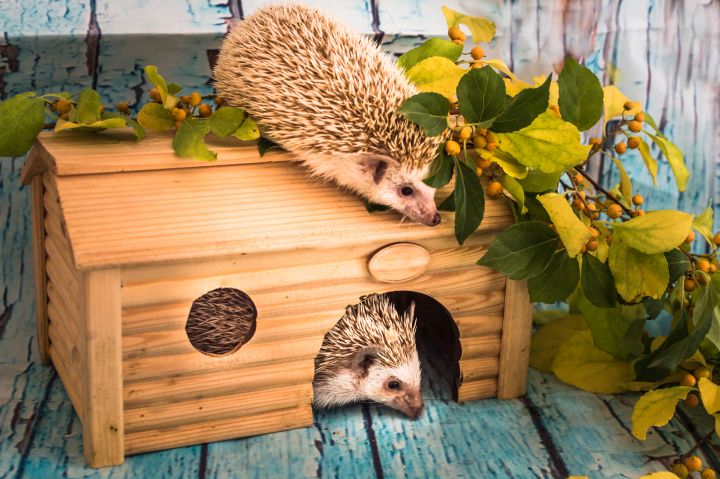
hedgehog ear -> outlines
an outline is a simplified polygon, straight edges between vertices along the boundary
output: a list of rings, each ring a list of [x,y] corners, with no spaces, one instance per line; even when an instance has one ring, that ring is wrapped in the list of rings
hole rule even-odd
[[[385,175],[391,158],[378,154],[371,154],[367,155],[364,155],[361,159],[363,170],[366,174],[371,175],[373,180],[376,184],[380,183]]]
[[[352,370],[362,376],[367,375],[369,368],[378,357],[379,348],[370,346],[371,347],[365,347],[358,351],[352,356],[351,365]]]

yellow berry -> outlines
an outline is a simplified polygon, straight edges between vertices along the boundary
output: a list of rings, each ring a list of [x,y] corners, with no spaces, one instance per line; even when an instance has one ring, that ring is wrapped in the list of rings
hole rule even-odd
[[[181,127],[182,122],[178,121],[176,121],[175,124],[175,128],[178,129]]]
[[[580,198],[575,198],[573,201],[573,206],[574,206],[579,210],[583,210],[584,208],[584,204]]]
[[[642,129],[642,123],[636,120],[635,120],[628,122],[628,129],[632,132],[637,133],[641,131]]]
[[[199,92],[193,92],[190,96],[190,101],[187,103],[191,106],[197,106],[201,103],[202,99],[202,98]]]
[[[445,147],[445,151],[448,155],[453,156],[454,156],[460,153],[461,149],[460,144],[453,140],[450,140],[446,142]]]
[[[480,61],[476,61],[478,62],[474,62],[471,66],[471,69],[476,69],[481,68],[484,66],[484,62]]]
[[[691,230],[684,241],[685,244],[689,244],[693,242],[695,238],[695,234],[693,230]]]
[[[62,114],[67,113],[71,110],[72,106],[72,104],[69,100],[65,99],[61,99],[57,101],[56,108],[58,112]]]
[[[481,176],[483,172],[483,168],[482,168],[478,166],[477,168],[476,166],[476,172],[477,176]]]
[[[613,236],[611,233],[606,239],[607,244],[610,245],[612,244],[613,240]]]
[[[699,398],[697,394],[691,393],[685,398],[684,402],[685,406],[690,408],[694,408],[698,406],[699,404]]]
[[[644,122],[644,117],[645,119],[644,113],[640,112],[638,112],[634,117],[636,121],[640,122]]]
[[[716,479],[717,476],[715,471],[713,469],[707,468],[702,471],[701,475],[701,479]]]
[[[486,146],[485,147],[486,150],[490,151],[494,151],[497,147],[497,143],[493,142],[488,142]]]
[[[710,370],[706,367],[699,367],[693,371],[693,374],[698,380],[702,378],[710,379],[711,375]]]
[[[481,168],[485,169],[490,168],[491,164],[491,160],[489,159],[480,158],[477,162],[477,165]]]
[[[576,173],[578,174],[574,175],[575,180],[578,185],[584,185],[585,181],[585,178],[580,173]]]
[[[693,472],[699,471],[702,467],[702,460],[697,456],[689,456],[683,460],[683,463],[688,470],[688,471]]]
[[[184,110],[179,108],[172,108],[171,113],[176,120],[180,122],[184,120],[186,118],[187,114],[188,113]]]
[[[586,250],[592,252],[592,251],[596,251],[598,247],[598,241],[594,239],[589,240],[585,246],[586,246]]]
[[[696,288],[696,284],[694,280],[690,278],[686,278],[684,281],[684,287],[685,291],[691,292],[695,290]]]
[[[642,205],[644,202],[644,198],[642,195],[638,194],[637,194],[632,197],[632,203],[637,206]]]
[[[598,146],[602,145],[602,138],[594,137],[589,139],[589,144],[594,146]]]
[[[466,37],[465,33],[459,28],[456,26],[452,26],[448,31],[448,35],[450,39],[455,40],[460,40],[463,42],[465,41]]]
[[[623,106],[624,109],[627,110],[631,110],[639,106],[637,102],[633,101],[626,101]]]
[[[638,209],[634,212],[633,216],[637,217],[645,215],[645,211]]]
[[[461,129],[459,134],[459,138],[463,140],[469,140],[472,135],[472,127],[468,126],[466,126]]]
[[[162,97],[161,95],[161,91],[156,87],[155,87],[150,90],[150,98],[156,101],[161,101]]]
[[[486,146],[487,142],[485,136],[481,135],[476,135],[473,140],[473,146],[476,148],[483,148]]]
[[[689,472],[686,466],[680,463],[676,463],[671,467],[671,472],[677,476],[681,479],[687,479],[689,474]]]
[[[473,47],[470,53],[473,59],[479,60],[483,58],[485,55],[484,49],[480,46],[476,46],[474,47]]]
[[[125,113],[129,112],[129,106],[128,102],[119,102],[117,106],[118,111]]]
[[[711,274],[717,272],[718,268],[716,264],[715,263],[711,263],[710,266],[710,272]]]
[[[491,197],[498,197],[502,194],[503,190],[501,183],[497,181],[494,181],[489,184],[487,191],[488,193]]]
[[[67,121],[69,120],[69,114],[67,113],[63,113],[65,114],[62,114],[58,117],[62,120]]]
[[[453,42],[453,43],[461,45],[464,45],[465,41],[460,39],[456,39],[451,41]]]
[[[600,232],[594,227],[589,227],[589,230],[591,234],[592,238],[598,238],[600,234]]]
[[[608,217],[612,219],[616,219],[620,217],[621,216],[623,211],[621,206],[617,204],[613,204],[608,207],[607,212]]]
[[[190,101],[190,97],[189,95],[185,95],[180,97],[182,103],[188,105]]]
[[[615,150],[618,154],[622,154],[626,152],[627,148],[627,145],[623,142],[619,142],[621,143],[616,144],[614,148]]]
[[[209,117],[212,113],[212,109],[210,105],[206,104],[201,104],[199,107],[199,112],[200,116],[205,117]]]
[[[705,259],[699,259],[696,263],[696,269],[701,271],[707,273],[710,271],[710,262]]]
[[[101,105],[100,108],[100,110],[99,110],[101,114],[105,112],[106,110],[105,106],[103,105]]]
[[[215,96],[213,99],[214,103],[219,106],[223,104],[224,102],[223,98],[219,96]]]
[[[640,139],[637,137],[630,137],[627,142],[627,146],[631,149],[637,149],[640,145]]]
[[[704,275],[698,275],[696,279],[697,283],[703,286],[706,286],[708,283],[708,277]]]
[[[487,131],[484,133],[488,143],[497,143],[498,139],[497,136],[494,132],[490,131]]]
[[[720,245],[720,231],[713,236],[713,243],[717,244],[715,245]]]

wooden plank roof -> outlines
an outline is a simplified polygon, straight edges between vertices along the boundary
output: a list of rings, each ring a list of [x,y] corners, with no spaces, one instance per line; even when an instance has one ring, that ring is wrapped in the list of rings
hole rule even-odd
[[[322,184],[309,177],[307,170],[293,163],[288,153],[274,153],[261,159],[254,144],[217,142],[210,146],[218,152],[218,161],[209,163],[180,158],[173,154],[170,135],[155,135],[138,143],[116,135],[75,136],[42,134],[24,171],[26,179],[41,170],[43,162],[53,172],[76,266],[81,270],[113,266],[311,248],[330,248],[377,241],[407,241],[454,236],[452,215],[444,212],[442,225],[433,228],[401,220],[400,215],[392,211],[368,214],[359,197],[340,191],[334,184]],[[502,201],[488,201],[483,229],[496,229],[512,221],[510,211]]]

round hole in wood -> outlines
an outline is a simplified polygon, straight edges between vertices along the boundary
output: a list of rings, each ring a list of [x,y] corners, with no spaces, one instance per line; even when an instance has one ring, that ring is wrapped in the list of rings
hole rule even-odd
[[[191,307],[185,329],[188,338],[194,348],[207,355],[218,356],[230,354],[236,351],[253,337],[256,327],[257,309],[250,297],[244,292],[234,288],[218,288],[204,294],[195,300]]]

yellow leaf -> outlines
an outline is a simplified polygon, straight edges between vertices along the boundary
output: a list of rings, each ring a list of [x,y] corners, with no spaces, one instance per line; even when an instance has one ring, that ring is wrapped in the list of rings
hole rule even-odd
[[[633,368],[629,363],[618,360],[611,355],[596,348],[590,331],[582,331],[572,336],[560,346],[551,368],[553,373],[562,381],[589,392],[602,393],[618,393],[623,391],[623,385],[634,378]]]
[[[590,231],[575,214],[565,197],[556,193],[548,193],[537,197],[549,215],[567,251],[568,256],[573,257],[577,256],[590,239],[592,235]]]
[[[407,71],[406,75],[410,81],[414,83],[419,91],[424,92],[433,92],[441,94],[448,98],[455,96],[458,83],[463,75],[470,70],[461,68],[448,58],[436,56],[428,58],[419,62]]]
[[[516,96],[520,92],[525,89],[533,87],[531,85],[519,79],[513,80],[509,78],[503,78],[506,89],[506,94],[512,97]]]
[[[632,422],[632,433],[637,439],[645,440],[649,429],[654,426],[663,426],[667,424],[673,416],[678,402],[685,399],[692,388],[683,386],[674,387],[649,391],[642,396],[635,405],[633,409],[631,418]]]
[[[637,137],[640,143],[638,149],[645,164],[653,180],[653,185],[656,186],[656,180],[658,169],[658,162],[650,153],[649,147],[645,141],[641,137]]]
[[[621,162],[616,158],[612,158],[615,164],[619,171],[620,175],[620,190],[623,195],[627,198],[632,198],[632,187],[630,179],[628,175]]]
[[[636,217],[624,223],[616,222],[613,226],[615,236],[631,247],[646,254],[664,253],[682,244],[692,228],[693,218],[691,214],[673,210],[658,210],[649,212],[645,215]]]
[[[585,161],[590,150],[590,145],[582,145],[580,141],[580,132],[575,126],[558,118],[554,114],[545,112],[541,114],[528,126],[516,132],[498,134],[500,149],[510,154],[525,166],[538,169],[545,173],[550,173],[562,171]]]
[[[709,206],[701,214],[694,217],[692,224],[693,229],[699,232],[712,248],[714,246],[713,239],[713,232],[712,230],[714,221],[713,208]]]
[[[488,43],[493,39],[496,29],[495,24],[487,18],[470,16],[453,10],[443,5],[442,10],[447,22],[448,28],[461,24],[467,26],[470,30],[472,38],[475,43],[481,42]]]
[[[619,293],[627,302],[638,302],[646,296],[657,299],[662,295],[669,281],[669,270],[667,261],[664,254],[660,253],[651,255],[645,254],[628,246],[619,238],[615,238],[610,246],[608,262]]]
[[[520,164],[516,159],[506,152],[499,150],[495,150],[492,159],[495,162],[501,167],[506,174],[518,179],[525,179],[528,175],[528,168]]]
[[[566,317],[552,321],[540,327],[532,338],[530,352],[530,366],[544,372],[550,372],[552,364],[559,348],[565,341],[579,332],[589,329],[584,319],[581,315],[567,315]]]
[[[701,378],[698,382],[698,386],[703,404],[708,414],[713,414],[720,411],[720,387],[706,378]]]
[[[675,177],[677,186],[679,191],[682,192],[686,189],[690,174],[685,164],[683,153],[677,146],[662,135],[649,135],[660,149],[668,162]]]
[[[518,79],[509,68],[502,60],[498,59],[484,59],[483,62],[508,76],[512,81],[519,81]]]
[[[629,100],[615,85],[611,85],[603,87],[604,97],[604,120],[603,131],[608,121],[609,121],[615,117],[620,116],[624,111],[624,104]],[[627,115],[633,115],[641,111],[641,106],[638,105],[637,107],[627,112]]]

